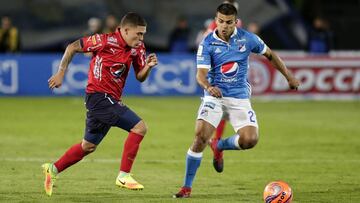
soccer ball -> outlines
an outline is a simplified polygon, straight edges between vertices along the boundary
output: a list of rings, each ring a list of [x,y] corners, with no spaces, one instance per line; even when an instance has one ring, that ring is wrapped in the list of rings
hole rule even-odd
[[[286,182],[282,181],[275,181],[268,184],[267,184],[264,190],[263,197],[265,203],[291,203],[292,199],[292,191],[290,187]]]

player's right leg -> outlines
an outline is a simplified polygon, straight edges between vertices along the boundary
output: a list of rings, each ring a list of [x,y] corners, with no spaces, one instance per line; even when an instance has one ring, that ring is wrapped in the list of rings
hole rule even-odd
[[[215,126],[217,126],[221,119],[223,113],[222,110],[220,100],[212,97],[205,97],[199,109],[198,114],[195,131],[195,137],[192,145],[187,153],[186,160],[186,167],[185,174],[184,183],[179,192],[173,195],[174,198],[185,198],[190,197],[191,190],[193,181],[195,177],[197,170],[200,165],[202,157],[202,153],[209,141],[212,135],[215,130]]]
[[[173,195],[174,198],[185,198],[190,197],[191,190],[193,181],[196,175],[197,170],[199,167],[202,159],[203,151],[207,145],[209,140],[211,136],[215,130],[215,127],[209,123],[203,120],[197,120],[196,125],[195,139],[194,140],[192,145],[188,151],[186,157],[186,168],[185,172],[184,183],[179,192]]]
[[[145,122],[142,120],[138,121],[140,118],[137,116],[131,116],[129,111],[128,113],[127,119],[129,122],[129,118],[132,117],[130,120],[135,120],[136,125],[130,128],[128,136],[124,144],[123,152],[121,161],[120,170],[115,182],[117,186],[128,189],[133,190],[141,190],[145,187],[135,180],[130,172],[134,162],[136,158],[137,153],[140,147],[140,144],[146,133],[147,129]],[[130,110],[132,115],[133,114],[137,115]]]
[[[135,180],[130,172],[131,170],[141,143],[146,133],[147,129],[145,122],[134,112],[124,104],[120,102],[112,102],[114,103],[107,111],[109,112],[105,115],[109,116],[103,118],[103,122],[106,122],[112,126],[115,126],[127,131],[129,133],[126,140],[124,144],[120,168],[118,175],[115,181],[115,184],[120,187],[132,190],[141,190],[145,187]],[[110,100],[114,100],[110,96],[106,96],[110,102]]]

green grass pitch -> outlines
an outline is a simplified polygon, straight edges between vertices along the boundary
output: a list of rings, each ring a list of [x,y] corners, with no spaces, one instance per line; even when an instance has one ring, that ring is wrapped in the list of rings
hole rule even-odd
[[[56,183],[52,197],[47,197],[43,190],[43,176],[40,166],[43,162],[54,161],[64,153],[67,148],[82,139],[85,120],[85,110],[82,98],[73,97],[63,98],[26,98],[20,97],[10,98],[2,97],[0,101],[0,202],[7,202],[208,202],[240,202],[261,203],[263,190],[268,182],[280,179],[289,183],[293,190],[293,202],[336,203],[360,202],[360,101],[347,102],[333,101],[316,102],[312,101],[272,102],[253,101],[253,107],[256,112],[260,127],[260,140],[255,148],[245,151],[225,151],[225,171],[221,174],[216,173],[212,166],[212,156],[209,148],[205,149],[203,161],[195,179],[191,198],[184,200],[172,199],[172,194],[178,191],[183,182],[185,155],[193,139],[195,118],[200,101],[199,97],[125,97],[124,102],[146,121],[149,128],[148,133],[143,141],[132,171],[136,179],[146,187],[143,191],[129,191],[115,186],[115,179],[119,169],[119,164],[124,141],[128,133],[113,127],[95,152],[62,173]],[[226,136],[234,134],[232,128],[228,125],[225,132]]]

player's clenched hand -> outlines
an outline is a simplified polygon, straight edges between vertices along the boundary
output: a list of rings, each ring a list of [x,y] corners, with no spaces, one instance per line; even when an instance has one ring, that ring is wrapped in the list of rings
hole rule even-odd
[[[152,67],[158,64],[158,62],[157,57],[155,53],[152,53],[148,55],[146,59],[146,64],[151,67]]]
[[[211,86],[206,89],[209,93],[210,95],[217,98],[221,98],[222,97],[222,93],[220,89],[218,87],[214,86]]]
[[[288,82],[290,89],[292,89],[297,90],[299,85],[300,85],[299,79],[298,81],[295,77],[291,77],[288,81]]]
[[[52,76],[48,79],[48,84],[50,89],[59,88],[62,84],[63,79],[64,75],[64,73],[60,72],[58,72]]]

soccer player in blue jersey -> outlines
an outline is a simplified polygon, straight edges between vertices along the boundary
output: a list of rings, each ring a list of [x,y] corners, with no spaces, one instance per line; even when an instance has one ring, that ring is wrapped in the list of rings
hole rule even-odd
[[[229,113],[229,121],[237,134],[225,139],[216,139],[211,141],[210,146],[214,151],[221,152],[224,150],[244,150],[252,148],[258,143],[258,125],[255,112],[252,108],[250,103],[251,87],[247,80],[247,76],[249,65],[249,54],[254,53],[264,55],[278,71],[282,73],[287,80],[290,88],[295,90],[299,87],[299,82],[288,70],[278,55],[268,48],[260,38],[254,34],[240,28],[236,28],[237,9],[231,4],[224,3],[217,7],[216,19],[217,29],[213,32],[206,36],[199,46],[197,54],[197,81],[200,86],[204,88],[204,96],[198,112],[195,130],[195,138],[192,145],[188,151],[186,157],[186,169],[184,183],[179,192],[173,198],[185,198],[190,196],[193,181],[202,158],[203,152],[222,117],[224,112]],[[215,160],[214,164],[216,171],[222,171],[223,165],[223,160]]]

